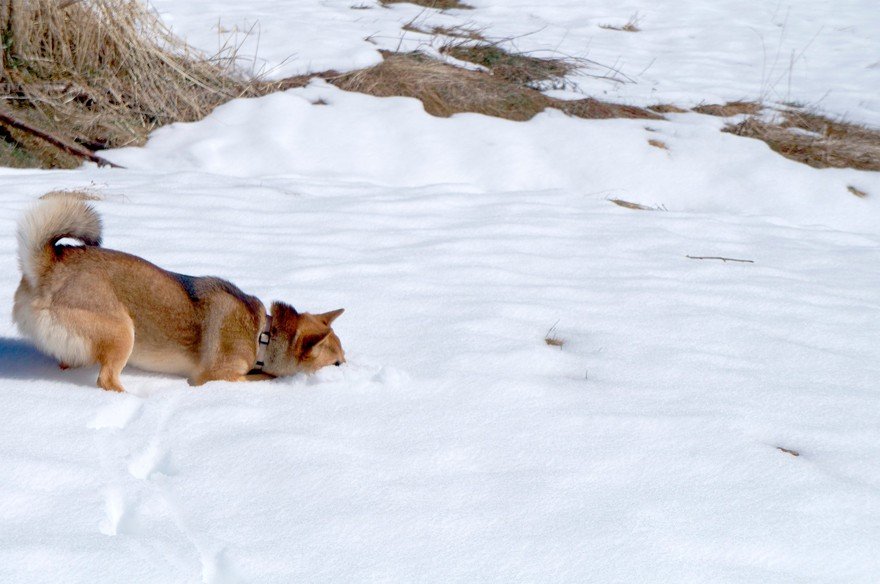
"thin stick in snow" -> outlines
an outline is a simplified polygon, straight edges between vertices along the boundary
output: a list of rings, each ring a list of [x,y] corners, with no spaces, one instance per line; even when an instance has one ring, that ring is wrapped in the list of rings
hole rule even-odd
[[[756,263],[752,260],[730,258],[714,256],[694,256],[686,255],[686,257],[690,259],[701,260],[720,260],[726,263],[728,261],[732,262],[749,263]]]
[[[90,150],[75,144],[72,144],[65,141],[16,118],[4,111],[0,111],[0,125],[11,127],[34,136],[48,143],[56,148],[73,156],[94,162],[100,166],[108,166],[116,168],[123,168],[97,155]]]

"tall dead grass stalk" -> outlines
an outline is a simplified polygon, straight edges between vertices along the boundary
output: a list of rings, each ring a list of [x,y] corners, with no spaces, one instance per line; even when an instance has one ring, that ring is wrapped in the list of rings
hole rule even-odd
[[[171,32],[148,6],[139,0],[0,0],[0,41],[3,45],[0,60],[0,106],[21,119],[94,150],[143,143],[150,131],[159,126],[177,121],[194,121],[203,117],[218,105],[232,98],[264,92],[258,85],[245,79],[236,72],[234,50],[213,59],[193,50]],[[35,148],[31,138],[7,127],[0,137],[7,147],[22,148],[40,160],[44,166],[70,166],[80,161],[70,160],[49,148],[44,153]]]

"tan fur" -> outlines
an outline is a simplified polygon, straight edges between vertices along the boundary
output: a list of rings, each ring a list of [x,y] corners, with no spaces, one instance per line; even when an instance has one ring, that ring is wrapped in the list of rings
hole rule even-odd
[[[341,344],[330,326],[343,310],[320,314],[298,313],[292,306],[279,302],[272,303],[270,339],[262,372],[249,375],[256,361],[259,335],[266,325],[264,305],[229,282],[215,277],[195,277],[169,272],[133,255],[99,247],[101,236],[100,217],[87,203],[77,199],[56,197],[41,202],[23,217],[19,226],[19,259],[23,276],[15,295],[13,317],[22,334],[32,339],[38,348],[58,359],[62,368],[100,364],[98,385],[106,390],[124,391],[118,375],[128,363],[147,370],[184,376],[195,386],[214,380],[238,381],[313,372],[325,366],[345,362]],[[62,237],[82,240],[83,246],[57,245]]]

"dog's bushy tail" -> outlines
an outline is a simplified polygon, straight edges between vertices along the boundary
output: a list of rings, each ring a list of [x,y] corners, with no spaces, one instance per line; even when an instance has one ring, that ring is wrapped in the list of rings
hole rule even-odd
[[[101,244],[102,228],[100,217],[92,207],[81,200],[71,197],[54,197],[41,201],[25,213],[19,221],[17,234],[19,263],[23,276],[35,288],[55,259],[54,247],[60,239],[69,238],[78,240],[86,245],[97,246]]]

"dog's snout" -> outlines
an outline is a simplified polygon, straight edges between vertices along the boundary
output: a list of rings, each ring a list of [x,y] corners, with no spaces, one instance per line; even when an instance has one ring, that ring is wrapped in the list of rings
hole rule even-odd
[[[337,360],[334,364],[335,366],[339,367],[341,365],[341,361]]]

